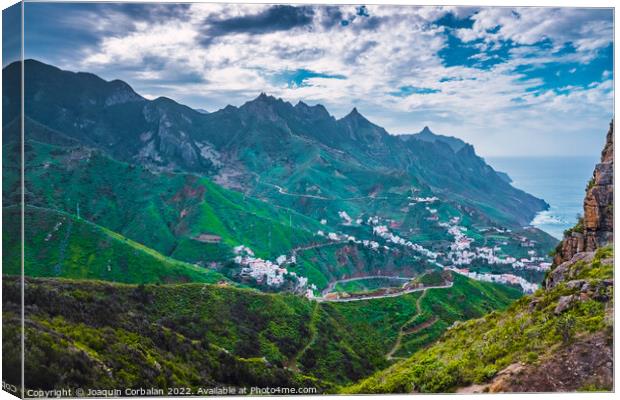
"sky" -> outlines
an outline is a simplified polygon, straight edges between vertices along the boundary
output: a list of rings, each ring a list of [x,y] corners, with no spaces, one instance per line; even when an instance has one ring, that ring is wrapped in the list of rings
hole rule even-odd
[[[613,10],[605,9],[563,8],[431,7],[370,5],[310,6],[306,5],[232,4],[25,3],[25,55],[67,70],[92,72],[108,80],[122,79],[147,98],[165,96],[195,108],[213,112],[229,104],[239,106],[264,92],[294,103],[323,104],[338,119],[354,108],[392,134],[418,133],[426,124],[436,133],[456,136],[473,144],[482,156],[558,156],[599,154],[613,113]]]

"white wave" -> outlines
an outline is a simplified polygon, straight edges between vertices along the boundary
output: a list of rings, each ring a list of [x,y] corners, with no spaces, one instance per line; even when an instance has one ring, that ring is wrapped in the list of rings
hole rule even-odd
[[[538,226],[539,225],[563,225],[567,223],[566,221],[559,217],[553,214],[549,211],[541,211],[536,215],[530,225]]]

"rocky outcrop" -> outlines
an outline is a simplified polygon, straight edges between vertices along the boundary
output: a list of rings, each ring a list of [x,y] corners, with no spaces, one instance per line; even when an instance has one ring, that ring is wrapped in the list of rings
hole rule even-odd
[[[577,254],[581,252],[591,252],[613,241],[613,165],[614,143],[613,134],[614,128],[612,120],[607,136],[606,143],[601,156],[601,162],[596,166],[591,180],[586,191],[583,217],[575,227],[567,232],[565,238],[559,246],[554,259],[554,264],[559,265],[570,260]]]
[[[459,390],[460,393],[487,393],[510,392],[570,392],[584,390],[602,390],[613,387],[613,352],[606,335],[600,333],[581,338],[560,351],[551,353],[534,365],[519,363],[512,364],[498,373],[489,384],[479,385],[473,385]]]

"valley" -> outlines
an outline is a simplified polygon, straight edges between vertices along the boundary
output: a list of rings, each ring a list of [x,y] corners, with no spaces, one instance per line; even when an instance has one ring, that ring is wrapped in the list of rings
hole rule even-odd
[[[548,204],[511,186],[504,177],[476,155],[472,146],[455,138],[436,135],[427,128],[418,135],[393,136],[355,110],[337,121],[322,105],[293,104],[263,94],[239,107],[230,106],[212,113],[200,113],[166,98],[147,100],[119,81],[107,82],[91,74],[67,72],[31,59],[24,63],[30,79],[25,91],[27,106],[24,148],[24,270],[28,284],[26,306],[29,347],[26,362],[34,388],[46,389],[80,382],[84,387],[150,385],[156,387],[220,385],[312,386],[322,393],[336,393],[431,346],[456,324],[506,308],[515,300],[538,289],[552,262],[549,254],[558,241],[527,223]],[[8,234],[3,236],[5,310],[3,314],[5,343],[14,343],[18,320],[20,257],[20,182],[18,125],[14,120],[4,126],[8,139],[3,144],[3,216]],[[11,64],[2,71],[6,78],[17,72]],[[17,362],[14,354],[5,363]]]
[[[536,6],[381,4],[250,4],[221,2],[103,1],[56,2],[43,0],[6,5],[2,14],[2,284],[1,336],[2,390],[20,398],[259,396],[388,395],[535,393],[539,394],[597,392],[597,396],[613,396],[615,364],[614,124],[616,11],[613,6]]]
[[[342,303],[312,301],[290,294],[268,294],[255,290],[224,285],[191,283],[158,285],[131,285],[90,280],[72,280],[53,278],[27,278],[26,307],[28,346],[26,365],[31,373],[29,387],[49,388],[62,386],[78,381],[86,387],[118,387],[135,382],[146,382],[157,387],[201,387],[208,383],[241,387],[259,383],[286,386],[304,385],[317,388],[321,392],[335,392],[341,387],[389,365],[386,357],[396,342],[402,325],[423,323],[429,314],[439,318],[435,324],[401,340],[400,356],[428,344],[455,322],[483,315],[489,311],[503,308],[520,296],[520,291],[496,284],[477,282],[455,275],[453,287],[444,289],[427,289],[426,296],[416,292],[397,297]],[[19,279],[5,277],[3,284],[5,303],[3,314],[3,336],[6,344],[11,344],[18,325]],[[5,366],[15,362],[10,352],[4,359]],[[62,373],[69,365],[75,370],[73,376]],[[106,371],[124,371],[109,375]],[[46,353],[38,351],[50,346]]]
[[[555,251],[553,268],[546,275],[542,287],[530,295],[522,297],[503,311],[489,313],[483,317],[451,326],[439,341],[397,362],[388,368],[342,390],[347,393],[423,393],[454,392],[467,393],[579,391],[613,392],[614,271],[613,216],[614,126],[612,121],[606,136],[606,142],[587,188],[583,203],[584,217],[572,229],[565,232],[563,240]]]

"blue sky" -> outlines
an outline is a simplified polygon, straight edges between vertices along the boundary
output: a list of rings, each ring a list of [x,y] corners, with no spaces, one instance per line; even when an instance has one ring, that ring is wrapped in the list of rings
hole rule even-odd
[[[89,71],[108,79],[124,79],[145,97],[166,96],[193,107],[214,111],[230,104],[238,106],[264,92],[292,102],[321,103],[338,118],[354,108],[395,135],[416,132],[426,125],[436,132],[460,137],[474,144],[480,154],[488,156],[517,155],[597,155],[613,112],[613,14],[611,9],[543,8],[495,8],[349,5],[332,6],[274,5],[71,3],[25,3],[26,56],[70,70]]]

